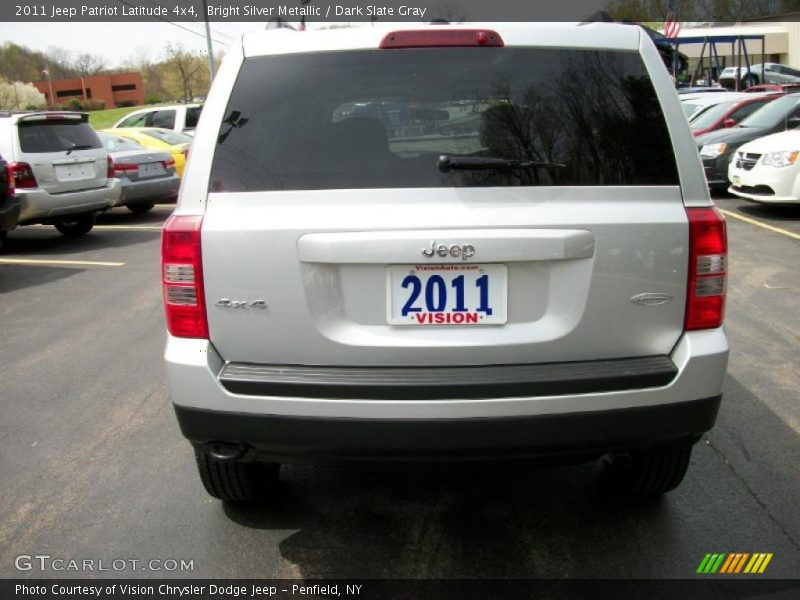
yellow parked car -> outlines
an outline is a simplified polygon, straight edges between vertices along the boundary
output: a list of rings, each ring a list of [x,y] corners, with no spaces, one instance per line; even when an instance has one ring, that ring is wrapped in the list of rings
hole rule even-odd
[[[147,149],[170,153],[175,161],[175,169],[179,176],[182,176],[189,148],[192,138],[186,134],[163,128],[155,128],[137,127],[135,128],[109,128],[101,131],[134,140]]]

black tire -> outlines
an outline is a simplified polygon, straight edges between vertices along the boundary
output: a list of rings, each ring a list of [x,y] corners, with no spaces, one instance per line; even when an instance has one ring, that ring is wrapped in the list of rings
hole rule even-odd
[[[150,202],[151,203],[138,203],[127,205],[128,210],[135,214],[143,214],[148,212],[154,207],[154,203]]]
[[[601,485],[612,492],[629,495],[652,496],[660,495],[676,488],[682,481],[687,471],[692,451],[691,443],[664,448],[634,451],[623,457],[610,455],[603,458],[601,465]]]
[[[750,87],[758,84],[758,77],[752,74],[747,74],[742,78],[741,85],[742,89],[746,89]]]
[[[0,231],[0,252],[2,252],[6,249],[7,245],[7,231]]]
[[[233,460],[218,460],[207,453],[195,450],[195,455],[200,478],[207,493],[213,497],[225,501],[235,502],[265,500],[276,487],[278,482],[279,464],[254,462],[244,463]]]
[[[79,215],[72,217],[64,217],[54,221],[53,223],[55,227],[60,233],[66,237],[74,238],[82,236],[88,233],[95,225],[96,215],[94,213],[86,215]]]

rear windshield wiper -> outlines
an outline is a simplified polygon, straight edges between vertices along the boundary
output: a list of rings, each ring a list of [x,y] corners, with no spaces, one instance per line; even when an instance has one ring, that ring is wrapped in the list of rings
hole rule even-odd
[[[440,155],[438,161],[438,167],[440,171],[445,172],[457,170],[513,169],[550,168],[566,168],[566,164],[558,163],[487,157],[448,155]]]
[[[83,145],[73,144],[66,150],[66,154],[69,155],[72,151],[77,150],[82,150],[91,149],[94,147],[91,145]]]

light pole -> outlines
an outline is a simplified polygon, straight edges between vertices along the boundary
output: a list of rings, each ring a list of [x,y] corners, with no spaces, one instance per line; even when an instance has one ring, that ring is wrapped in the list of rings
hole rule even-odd
[[[54,100],[52,84],[49,73],[49,69],[43,69],[42,73],[46,78],[48,83],[49,93],[49,105],[52,106],[55,104]]]
[[[208,13],[207,0],[203,0],[204,20],[205,21],[206,37],[208,52],[210,79],[212,82],[215,75],[215,71],[213,54],[212,43],[210,35],[210,26],[208,18]]]

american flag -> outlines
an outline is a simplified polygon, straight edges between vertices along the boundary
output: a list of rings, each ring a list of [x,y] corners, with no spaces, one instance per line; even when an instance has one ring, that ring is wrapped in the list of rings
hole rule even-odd
[[[681,28],[680,22],[677,19],[677,12],[673,0],[668,0],[666,18],[664,25],[664,35],[668,38],[677,38]]]

